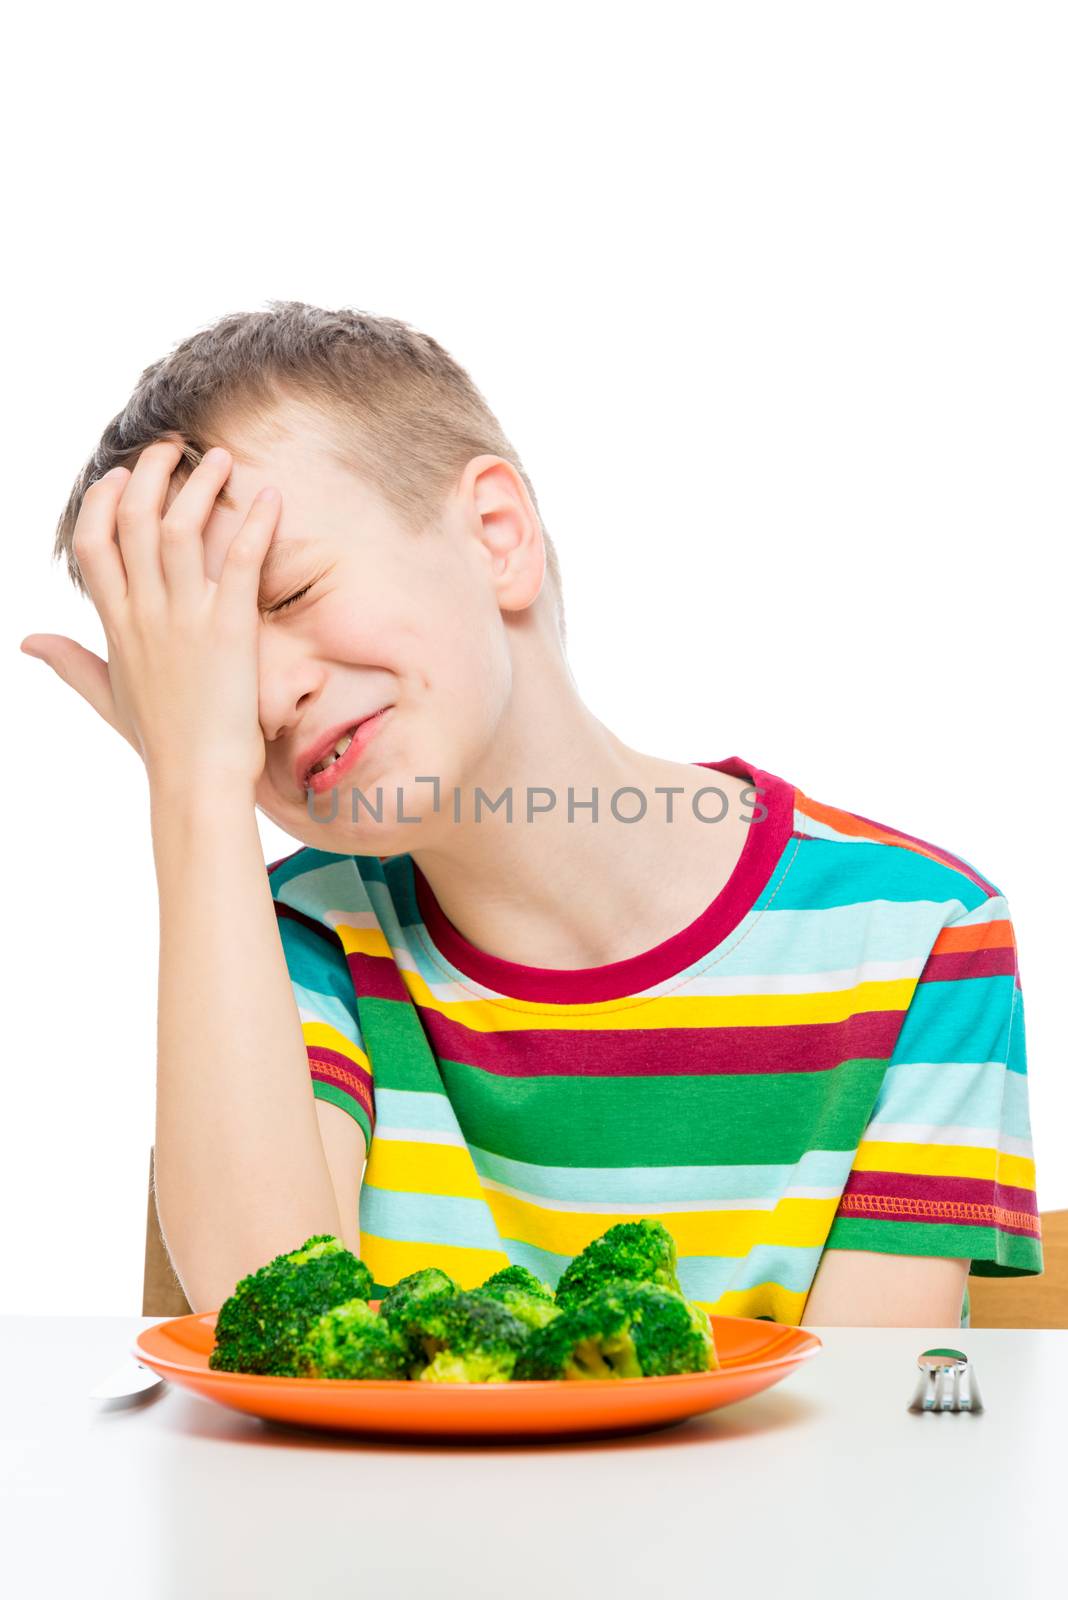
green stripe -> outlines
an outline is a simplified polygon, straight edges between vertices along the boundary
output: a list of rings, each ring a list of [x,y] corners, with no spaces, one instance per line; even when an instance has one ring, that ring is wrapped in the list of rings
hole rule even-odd
[[[467,1143],[512,1160],[588,1167],[777,1164],[797,1162],[810,1149],[855,1151],[868,1120],[887,1065],[884,1059],[854,1059],[825,1072],[637,1077],[552,1076],[532,1078],[491,1074],[456,1061],[442,1060],[441,1074]],[[382,1077],[376,1060],[376,1082]]]
[[[444,1093],[436,1061],[415,1007],[410,1002],[367,996],[358,996],[359,1023],[370,1059],[376,1086],[398,1090]]]
[[[1042,1272],[1042,1254],[1038,1240],[1002,1232],[987,1225],[923,1223],[838,1216],[832,1224],[824,1247],[875,1251],[912,1256],[930,1256],[972,1259],[971,1273],[976,1276],[1019,1276]]]
[[[316,1099],[330,1102],[353,1116],[363,1131],[369,1149],[372,1137],[370,1123],[366,1110],[356,1098],[337,1085],[315,1078],[311,1078],[313,1094]]]

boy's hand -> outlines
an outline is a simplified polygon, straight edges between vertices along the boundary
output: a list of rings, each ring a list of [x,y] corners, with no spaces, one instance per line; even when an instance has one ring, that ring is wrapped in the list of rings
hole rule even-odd
[[[108,662],[62,635],[28,635],[21,648],[43,659],[143,756],[151,785],[173,787],[236,781],[253,788],[264,767],[265,747],[259,721],[259,572],[278,518],[281,498],[276,488],[260,492],[231,543],[217,583],[205,575],[203,530],[233,463],[225,449],[210,450],[163,513],[171,476],[183,453],[178,443],[164,439],[145,447],[132,470],[118,467],[87,489],[73,535],[73,549],[108,640]]]

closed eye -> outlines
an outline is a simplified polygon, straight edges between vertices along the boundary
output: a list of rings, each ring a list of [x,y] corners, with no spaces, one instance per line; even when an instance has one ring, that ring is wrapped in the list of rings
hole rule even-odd
[[[273,614],[284,610],[306,595],[314,585],[310,583],[286,599],[269,608],[268,614]]]

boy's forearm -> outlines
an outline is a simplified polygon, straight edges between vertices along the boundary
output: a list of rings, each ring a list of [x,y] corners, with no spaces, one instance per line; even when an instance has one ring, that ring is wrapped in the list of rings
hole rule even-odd
[[[320,1137],[301,1026],[277,926],[251,793],[186,788],[152,792],[152,832],[160,901],[157,1103],[155,1162],[157,1203],[164,1237],[193,1311],[217,1310],[241,1277],[315,1233],[340,1233],[337,1204]]]

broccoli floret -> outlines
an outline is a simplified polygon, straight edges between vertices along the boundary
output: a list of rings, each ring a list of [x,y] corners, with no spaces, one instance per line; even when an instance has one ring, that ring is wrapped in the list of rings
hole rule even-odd
[[[634,1378],[704,1371],[717,1365],[709,1320],[703,1311],[675,1293],[651,1283],[616,1280],[606,1288],[566,1308],[558,1318],[530,1335],[512,1374],[516,1380]]]
[[[393,1331],[404,1343],[407,1353],[408,1377],[416,1377],[426,1363],[423,1338],[433,1336],[438,1325],[430,1320],[436,1313],[425,1310],[432,1304],[444,1303],[459,1293],[459,1286],[444,1272],[436,1268],[427,1268],[408,1274],[391,1287],[381,1301],[379,1311]]]
[[[503,1305],[526,1326],[531,1329],[543,1326],[559,1314],[560,1308],[556,1306],[551,1288],[522,1265],[511,1265],[493,1274],[473,1293],[492,1298]]]
[[[470,1292],[476,1296],[501,1304],[529,1329],[540,1328],[561,1314],[562,1310],[552,1299],[510,1284],[496,1285],[488,1284]]]
[[[363,1299],[355,1298],[330,1310],[312,1324],[298,1350],[296,1364],[300,1376],[330,1379],[404,1379],[407,1375],[407,1351],[405,1343]]]
[[[413,1330],[420,1310],[428,1300],[451,1297],[459,1292],[459,1286],[444,1272],[436,1268],[425,1268],[412,1273],[402,1278],[390,1288],[380,1302],[379,1313],[393,1330],[405,1343],[409,1357],[409,1365],[418,1369],[423,1363],[422,1349]]]
[[[215,1345],[208,1359],[211,1369],[284,1376],[295,1376],[297,1349],[311,1325],[326,1312],[354,1298],[367,1299],[374,1283],[368,1267],[334,1236],[323,1234],[309,1237],[297,1250],[281,1254],[239,1282],[216,1316]]]
[[[480,1287],[481,1291],[493,1293],[499,1298],[496,1291],[506,1289],[517,1289],[546,1301],[553,1302],[554,1296],[551,1287],[537,1278],[532,1272],[522,1265],[511,1265],[490,1276]]]
[[[414,1356],[409,1372],[410,1377],[429,1382],[502,1382],[510,1379],[515,1362],[531,1330],[498,1301],[475,1292],[462,1292],[427,1296],[413,1312],[408,1325],[408,1336]]]
[[[459,1286],[444,1272],[436,1268],[425,1268],[409,1274],[390,1287],[380,1301],[379,1312],[394,1326],[403,1324],[410,1310],[422,1300],[432,1295],[459,1292]]]
[[[556,1291],[556,1304],[565,1307],[576,1304],[616,1279],[651,1283],[681,1295],[676,1269],[677,1257],[675,1241],[664,1225],[649,1219],[642,1219],[638,1222],[617,1224],[587,1245],[583,1251],[571,1261],[559,1280]]]

